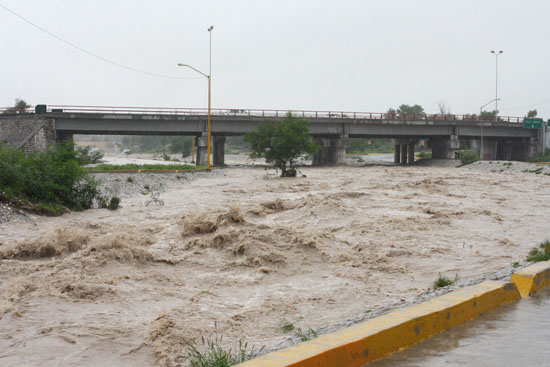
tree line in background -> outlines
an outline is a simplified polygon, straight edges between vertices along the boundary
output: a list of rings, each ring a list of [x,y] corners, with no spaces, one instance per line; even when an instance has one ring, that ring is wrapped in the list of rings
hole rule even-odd
[[[135,153],[159,153],[164,155],[171,154],[178,154],[183,158],[191,156],[192,152],[194,136],[161,136],[142,135],[138,136],[122,136],[122,149],[128,152]],[[250,145],[244,142],[244,138],[237,136],[230,136],[226,138],[225,149],[230,153],[235,153],[250,151]]]

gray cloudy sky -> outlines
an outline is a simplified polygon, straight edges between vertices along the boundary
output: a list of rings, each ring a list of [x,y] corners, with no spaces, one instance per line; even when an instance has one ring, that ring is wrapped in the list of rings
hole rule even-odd
[[[428,113],[437,112],[437,101],[444,100],[455,114],[478,112],[480,106],[495,97],[495,57],[489,50],[505,50],[499,58],[499,107],[501,115],[522,116],[530,109],[537,109],[544,118],[550,117],[550,46],[550,1],[546,0],[461,0],[362,0],[276,0],[191,1],[87,0],[0,0],[0,4],[60,37],[102,57],[145,71],[179,77],[194,78],[198,75],[191,70],[177,67],[177,63],[188,63],[208,73],[208,26],[214,25],[212,37],[212,108],[264,108],[382,112],[402,104],[421,104]],[[207,79],[163,79],[140,74],[107,63],[68,46],[26,23],[0,7],[1,66],[0,71],[0,106],[11,106],[17,97],[32,103],[86,105],[206,107]]]

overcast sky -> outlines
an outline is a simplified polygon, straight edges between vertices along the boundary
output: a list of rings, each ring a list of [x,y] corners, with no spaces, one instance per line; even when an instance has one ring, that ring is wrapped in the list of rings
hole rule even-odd
[[[0,106],[12,106],[16,97],[33,104],[198,107],[207,106],[207,79],[189,69],[178,67],[176,63],[188,63],[208,74],[209,62],[209,34],[206,28],[212,24],[212,108],[295,109],[382,112],[402,104],[420,104],[430,114],[438,111],[438,101],[444,101],[455,114],[477,113],[481,105],[495,98],[495,57],[490,50],[504,50],[498,59],[498,91],[500,115],[521,116],[536,108],[543,117],[550,118],[550,1],[546,0],[459,0],[367,0],[359,1],[313,0],[149,1],[131,0],[0,0],[0,4],[59,37],[97,55],[124,65],[152,73],[191,79],[167,79],[137,73],[98,59],[55,39],[0,7]]]

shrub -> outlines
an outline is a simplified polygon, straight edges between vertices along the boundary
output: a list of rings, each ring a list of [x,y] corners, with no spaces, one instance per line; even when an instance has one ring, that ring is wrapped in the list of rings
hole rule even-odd
[[[527,257],[527,261],[532,262],[537,262],[546,261],[550,260],[550,241],[546,239],[546,241],[542,243],[537,247],[533,248],[529,253]]]
[[[431,159],[432,157],[432,152],[422,151],[416,154],[417,157],[423,159]]]
[[[459,278],[457,273],[454,280],[452,280],[444,275],[443,276],[440,272],[438,279],[434,282],[434,289],[435,289],[448,286],[453,284],[453,283],[457,282]]]
[[[104,155],[104,153],[98,150],[92,151],[90,146],[81,147],[80,145],[75,148],[75,157],[79,164],[81,165],[94,164],[100,162]]]
[[[460,157],[460,158],[462,165],[466,165],[477,161],[481,159],[479,157],[475,152],[468,150],[461,152]]]
[[[281,327],[282,331],[286,333],[287,332],[289,332],[295,329],[295,326],[290,322],[285,322]]]
[[[120,198],[115,196],[111,198],[107,207],[107,209],[111,210],[115,210],[118,209],[120,202]]]
[[[39,210],[49,214],[59,214],[63,212],[62,207],[78,211],[91,208],[96,200],[101,196],[99,189],[99,182],[88,175],[85,169],[80,166],[72,141],[64,141],[51,147],[44,152],[37,152],[25,154],[0,143],[0,189],[6,198],[21,200],[35,204]]]

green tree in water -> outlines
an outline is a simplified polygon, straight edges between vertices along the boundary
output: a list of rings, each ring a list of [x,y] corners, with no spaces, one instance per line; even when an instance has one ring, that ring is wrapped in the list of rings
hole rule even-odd
[[[263,157],[273,168],[281,170],[281,177],[296,177],[296,168],[297,158],[304,154],[314,154],[317,150],[319,146],[311,142],[311,138],[308,133],[307,120],[299,117],[295,117],[289,112],[281,123],[266,123],[259,125],[255,131],[248,134],[244,137],[244,141],[250,143],[252,152],[250,157]]]

